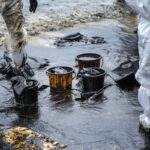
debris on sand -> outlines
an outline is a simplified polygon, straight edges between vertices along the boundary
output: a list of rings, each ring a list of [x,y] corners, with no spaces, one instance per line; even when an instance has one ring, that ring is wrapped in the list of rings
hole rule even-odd
[[[54,140],[48,138],[38,133],[27,128],[20,127],[16,127],[8,130],[7,129],[3,136],[3,141],[11,146],[17,150],[35,150],[39,149],[44,150],[50,150],[59,149],[57,148],[62,149],[66,147],[64,144],[60,144],[60,143]]]
[[[91,41],[90,39],[91,44],[102,44],[106,43],[106,42],[103,37],[95,36],[91,38]]]
[[[61,38],[58,38],[54,44],[55,45],[59,47],[63,47],[67,45],[71,46],[75,43],[78,42],[82,42],[83,43],[87,41],[87,37],[78,32],[76,33],[65,36]]]
[[[55,45],[59,47],[69,46],[73,46],[74,44],[78,43],[78,45],[83,44],[102,44],[106,43],[106,42],[103,37],[95,36],[94,36],[90,38],[89,38],[82,34],[78,32],[77,33],[71,34],[61,38],[58,38],[54,44]]]

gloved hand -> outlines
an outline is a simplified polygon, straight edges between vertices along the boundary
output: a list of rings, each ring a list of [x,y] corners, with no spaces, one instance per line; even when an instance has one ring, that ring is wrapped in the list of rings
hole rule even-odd
[[[37,8],[38,4],[37,0],[30,0],[30,9],[29,7],[30,12],[36,13],[35,12]]]
[[[12,67],[11,65],[8,66],[10,67],[5,69],[7,70],[6,75],[9,77],[21,76],[24,77],[26,79],[30,78],[30,77],[34,76],[34,72],[31,67],[30,67],[28,63],[26,63],[23,67],[19,68]]]
[[[22,76],[27,79],[30,77],[34,76],[34,71],[33,70],[27,62],[24,66],[18,69],[18,75]]]

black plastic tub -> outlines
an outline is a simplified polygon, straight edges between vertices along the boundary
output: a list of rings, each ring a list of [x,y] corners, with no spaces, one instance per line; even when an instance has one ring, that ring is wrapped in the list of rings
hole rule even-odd
[[[86,54],[81,54],[76,57],[76,59],[75,59],[79,68],[79,73],[82,69],[86,68],[95,67],[99,67],[97,68],[102,67],[103,63],[103,59],[102,56],[98,55],[100,54],[90,53],[84,53]]]
[[[29,106],[36,104],[38,100],[38,81],[34,80],[26,80],[26,85],[25,87],[21,87],[22,89],[20,93],[18,89],[19,88],[19,84],[17,84],[14,86],[14,90],[12,91],[14,91],[14,95],[16,100],[16,103],[20,105],[26,106],[31,105]]]
[[[110,72],[110,75],[116,83],[121,84],[129,85],[130,84],[137,83],[136,78],[135,80],[135,75],[139,67],[139,60],[135,60],[137,61],[127,61],[121,64],[116,68]]]
[[[83,91],[86,92],[93,92],[98,91],[103,88],[104,84],[105,74],[106,74],[104,70],[99,68],[88,68],[84,69],[81,73],[82,82],[83,86]]]

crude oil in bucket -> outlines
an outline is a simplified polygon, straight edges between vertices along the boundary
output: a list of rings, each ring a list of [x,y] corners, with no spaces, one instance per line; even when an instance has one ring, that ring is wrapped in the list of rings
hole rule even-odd
[[[79,73],[82,69],[86,68],[93,67],[102,67],[103,63],[103,59],[102,56],[98,55],[100,54],[90,53],[84,53],[86,54],[81,54],[76,57],[76,59],[79,69]]]
[[[61,66],[57,67],[53,67],[47,70],[47,72],[46,72],[49,78],[50,85],[51,91],[52,92],[64,92],[72,89],[72,81],[75,77],[75,73],[73,69],[69,67]],[[74,78],[73,76],[74,73]]]
[[[86,68],[82,70],[81,73],[82,80],[83,86],[83,90],[84,92],[88,92],[99,91],[102,87],[103,89],[104,83],[105,73],[106,75],[105,71],[99,68]]]

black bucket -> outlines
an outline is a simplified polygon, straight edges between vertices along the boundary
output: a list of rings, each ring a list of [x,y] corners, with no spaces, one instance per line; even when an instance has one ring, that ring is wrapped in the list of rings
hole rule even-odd
[[[13,88],[14,94],[16,101],[17,104],[25,106],[32,105],[36,104],[38,100],[38,81],[34,80],[26,80],[22,77],[15,77],[12,82],[13,84]]]
[[[72,81],[75,77],[76,75],[74,71],[71,67],[61,66],[57,66],[59,67],[53,67],[47,70],[47,72],[46,72],[49,78],[50,85],[51,91],[52,92],[57,92],[59,93],[68,91],[72,89]],[[63,72],[59,72],[59,70],[63,70],[66,72],[61,71]],[[60,69],[57,71],[55,70]]]
[[[83,91],[86,92],[91,92],[98,91],[103,88],[104,84],[105,73],[106,75],[105,71],[99,68],[87,68],[82,71],[81,72],[82,81],[83,85]]]
[[[98,55],[100,54],[90,53],[84,53],[86,54],[81,54],[76,57],[76,61],[79,68],[79,73],[82,69],[87,68],[94,67],[98,67],[99,68],[100,66],[100,69],[103,65],[103,60],[102,56]]]

